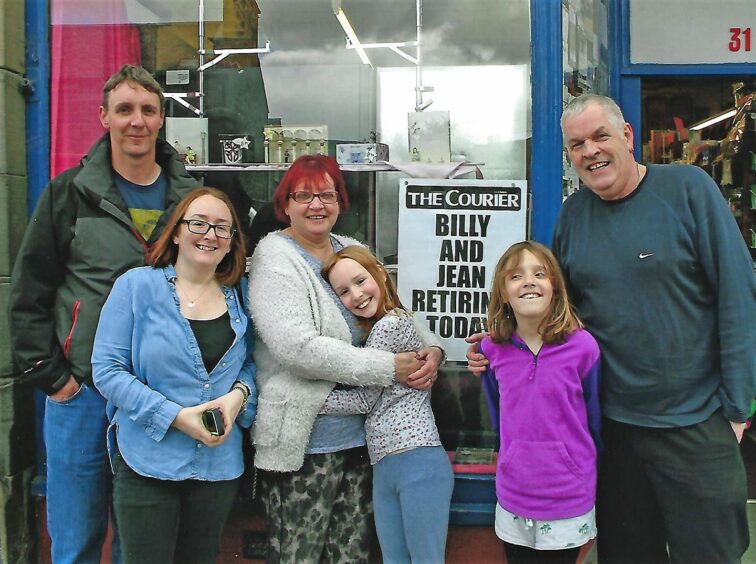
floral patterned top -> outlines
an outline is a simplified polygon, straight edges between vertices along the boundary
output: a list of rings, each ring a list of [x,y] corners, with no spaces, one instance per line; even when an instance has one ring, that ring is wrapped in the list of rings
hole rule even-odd
[[[382,457],[396,452],[424,446],[437,446],[441,444],[431,407],[429,390],[416,390],[395,382],[387,387],[370,386],[350,389],[334,389],[326,399],[320,414],[340,414],[367,413],[365,427],[368,450],[372,464],[376,464]],[[375,324],[366,341],[365,346],[394,353],[417,351],[423,347],[411,314],[396,308],[388,313]]]

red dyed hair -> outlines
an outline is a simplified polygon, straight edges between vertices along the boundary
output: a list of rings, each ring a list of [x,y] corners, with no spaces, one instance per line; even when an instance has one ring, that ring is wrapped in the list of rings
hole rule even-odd
[[[345,213],[349,207],[348,196],[344,179],[336,160],[331,157],[320,155],[303,155],[295,160],[280,182],[273,195],[274,210],[277,220],[290,225],[290,220],[284,211],[287,207],[289,196],[292,192],[301,190],[310,191],[323,188],[326,176],[331,177],[339,198],[339,214]]]

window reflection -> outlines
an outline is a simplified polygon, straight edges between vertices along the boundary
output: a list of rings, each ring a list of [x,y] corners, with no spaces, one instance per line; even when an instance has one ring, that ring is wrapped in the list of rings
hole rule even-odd
[[[530,133],[530,21],[528,0],[424,0],[422,8],[422,67],[419,79],[412,58],[418,54],[411,44],[401,48],[408,58],[388,48],[366,49],[371,65],[364,64],[354,49],[347,49],[345,30],[335,17],[333,0],[202,0],[203,24],[199,26],[200,0],[51,0],[52,44],[52,174],[75,164],[103,132],[97,116],[104,80],[123,63],[140,64],[150,70],[173,98],[166,102],[167,140],[196,164],[274,160],[264,131],[290,132],[290,150],[335,153],[335,143],[376,140],[390,145],[390,161],[409,161],[408,114],[417,107],[416,85],[434,88],[422,97],[428,112],[449,112],[449,158],[484,163],[484,177],[521,179],[527,176],[526,146]],[[383,257],[396,254],[397,173],[346,173],[353,208],[341,219],[335,230],[367,241],[375,228],[377,252]],[[446,446],[493,444],[477,379],[455,366],[446,370],[433,396]],[[410,42],[417,39],[417,0],[341,0],[340,4],[361,44]],[[242,218],[252,205],[257,210],[268,204],[281,173],[203,172],[205,182],[229,191]],[[201,72],[199,49],[205,48],[204,62],[212,60],[221,49],[265,48],[269,42],[270,52],[233,54]],[[286,150],[282,145],[275,160],[286,160]]]

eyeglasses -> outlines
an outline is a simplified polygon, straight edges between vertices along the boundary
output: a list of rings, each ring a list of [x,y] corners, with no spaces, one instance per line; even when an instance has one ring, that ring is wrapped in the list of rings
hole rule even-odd
[[[336,204],[339,198],[338,192],[334,191],[328,191],[315,194],[305,191],[297,191],[289,194],[289,198],[293,199],[295,202],[303,204],[310,204],[316,196],[322,204]]]
[[[184,224],[186,224],[189,231],[195,234],[207,234],[212,227],[217,237],[223,239],[231,239],[238,230],[230,225],[220,224],[212,224],[202,220],[194,219],[183,219],[178,222]]]

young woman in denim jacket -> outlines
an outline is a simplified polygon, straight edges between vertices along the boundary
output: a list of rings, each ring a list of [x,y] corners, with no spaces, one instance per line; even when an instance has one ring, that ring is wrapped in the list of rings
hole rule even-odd
[[[151,254],[151,267],[136,268],[119,277],[101,313],[92,359],[95,385],[108,401],[109,450],[114,471],[114,506],[125,562],[183,562],[212,563],[217,556],[222,529],[236,496],[243,467],[241,427],[250,427],[256,412],[255,367],[246,335],[252,328],[235,287],[245,271],[245,245],[238,231],[239,222],[228,197],[213,188],[198,188],[181,200]],[[221,411],[222,427],[213,433],[203,423],[202,414],[213,407]]]

